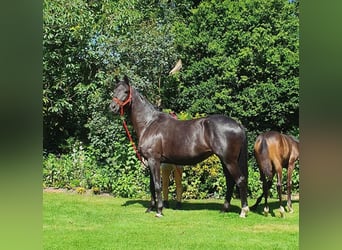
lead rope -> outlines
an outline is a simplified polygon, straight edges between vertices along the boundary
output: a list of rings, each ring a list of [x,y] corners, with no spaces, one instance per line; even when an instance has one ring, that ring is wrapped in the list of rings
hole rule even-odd
[[[126,101],[122,102],[122,101],[116,98],[113,98],[113,102],[114,100],[120,107],[120,116],[123,122],[123,126],[126,132],[128,138],[133,148],[134,149],[138,159],[145,165],[139,152],[138,151],[136,146],[128,129],[128,128],[124,115],[124,106],[132,101],[132,89],[130,86],[130,91],[129,96]]]
[[[121,115],[121,118],[123,122],[123,126],[125,130],[131,144],[136,153],[138,159],[145,165],[139,152],[138,151],[136,146],[128,129],[128,128],[127,124],[123,115]]]

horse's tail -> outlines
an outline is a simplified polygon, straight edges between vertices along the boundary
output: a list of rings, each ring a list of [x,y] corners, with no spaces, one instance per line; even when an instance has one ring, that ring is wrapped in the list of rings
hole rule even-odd
[[[246,179],[246,183],[248,183],[248,143],[246,130],[244,128],[243,140],[238,160],[238,164],[243,175]]]
[[[257,138],[258,148],[254,150],[256,150],[255,154],[259,154],[256,157],[259,162],[258,163],[260,166],[265,175],[270,178],[272,177],[272,165],[269,156],[269,150],[266,138],[262,136],[260,136]],[[260,141],[258,144],[258,140]]]

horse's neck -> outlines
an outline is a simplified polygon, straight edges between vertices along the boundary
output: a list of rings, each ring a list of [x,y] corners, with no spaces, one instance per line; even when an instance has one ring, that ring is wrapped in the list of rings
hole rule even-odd
[[[132,123],[135,131],[136,132],[139,139],[150,122],[154,120],[159,112],[155,109],[151,103],[150,103],[134,89],[133,91],[132,98],[130,117]]]

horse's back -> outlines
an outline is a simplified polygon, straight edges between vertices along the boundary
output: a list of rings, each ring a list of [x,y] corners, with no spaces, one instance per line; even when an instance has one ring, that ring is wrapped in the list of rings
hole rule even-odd
[[[297,145],[293,139],[289,135],[282,134],[276,131],[268,131],[258,136],[254,147],[254,151],[257,159],[258,158],[268,157],[270,160],[277,165],[281,164],[282,166],[286,167],[290,159],[295,160],[298,158],[299,153]]]
[[[141,149],[152,148],[156,151],[161,152],[162,159],[166,162],[170,161],[174,159],[176,163],[185,162],[187,164],[200,162],[212,154],[216,154],[226,157],[222,155],[238,154],[241,148],[234,145],[241,145],[245,137],[245,132],[242,126],[233,119],[223,115],[213,115],[201,118],[183,121],[174,119],[166,115],[160,115],[145,131],[140,141]]]
[[[230,117],[223,115],[211,115],[209,116],[204,118],[206,121],[206,129],[210,131],[214,132],[219,135],[218,136],[222,137],[223,135],[219,133],[223,133],[227,136],[238,136],[242,138],[246,137],[245,136],[245,130],[243,126],[235,120]]]
[[[197,138],[202,138],[208,137],[208,135],[215,137],[226,137],[227,135],[240,134],[245,132],[243,127],[238,122],[231,118],[227,116],[221,115],[210,115],[205,117],[188,120],[178,120],[162,117],[157,123],[159,128],[151,128],[154,132],[158,131],[167,132],[171,134],[173,139],[177,139],[191,137],[195,140]]]

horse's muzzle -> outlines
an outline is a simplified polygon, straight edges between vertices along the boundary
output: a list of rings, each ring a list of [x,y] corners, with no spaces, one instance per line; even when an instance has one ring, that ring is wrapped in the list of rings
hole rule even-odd
[[[109,106],[109,108],[113,113],[118,114],[119,112],[119,104],[118,106],[115,102],[111,102]]]

